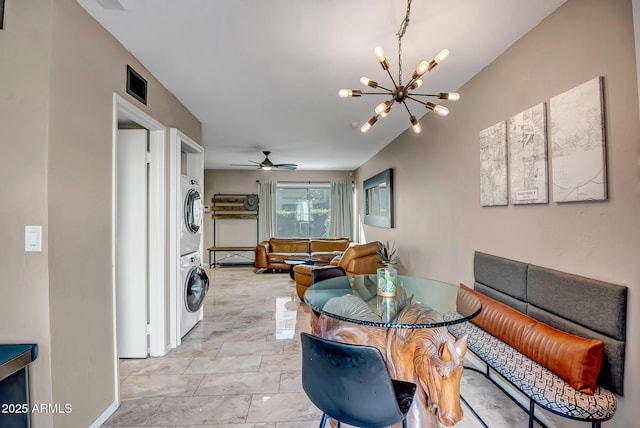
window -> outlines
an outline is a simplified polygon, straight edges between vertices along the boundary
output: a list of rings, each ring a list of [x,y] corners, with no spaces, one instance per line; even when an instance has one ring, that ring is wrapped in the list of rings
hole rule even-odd
[[[276,187],[276,237],[329,237],[329,232],[331,205],[331,190],[330,183],[278,183]]]

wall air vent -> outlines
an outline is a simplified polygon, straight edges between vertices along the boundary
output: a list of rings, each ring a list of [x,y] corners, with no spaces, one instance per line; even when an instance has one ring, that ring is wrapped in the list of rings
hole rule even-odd
[[[126,90],[128,94],[129,94],[145,105],[147,105],[147,81],[129,65],[127,65],[127,85]]]

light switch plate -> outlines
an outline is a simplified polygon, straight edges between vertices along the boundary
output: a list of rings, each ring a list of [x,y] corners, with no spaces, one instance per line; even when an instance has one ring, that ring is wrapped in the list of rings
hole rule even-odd
[[[42,252],[42,226],[25,226],[25,252]]]

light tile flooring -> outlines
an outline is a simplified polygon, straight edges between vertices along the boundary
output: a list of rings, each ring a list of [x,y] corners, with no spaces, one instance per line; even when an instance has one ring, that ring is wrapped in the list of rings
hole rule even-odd
[[[122,404],[102,427],[241,428],[309,428],[318,426],[321,415],[304,394],[301,384],[301,352],[299,340],[300,331],[309,331],[309,308],[297,298],[294,283],[287,274],[255,274],[252,267],[226,267],[208,270],[211,286],[205,302],[204,320],[183,338],[183,344],[165,356],[140,360],[122,360],[120,366]],[[526,415],[491,384],[473,372],[465,371],[461,384],[462,394],[492,428],[527,427]],[[465,417],[456,427],[467,428],[482,426],[464,406]]]

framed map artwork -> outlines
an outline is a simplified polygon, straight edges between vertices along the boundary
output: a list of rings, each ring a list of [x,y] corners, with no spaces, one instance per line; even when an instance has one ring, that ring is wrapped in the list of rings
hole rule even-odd
[[[509,185],[512,204],[529,204],[548,203],[547,145],[546,132],[546,110],[543,102],[511,117],[508,121],[508,130],[509,164],[510,180]]]
[[[602,77],[597,77],[589,81],[552,98],[550,102],[550,133],[552,153],[553,196],[554,202],[565,202],[595,200],[607,200],[607,191],[604,117],[602,90]]]
[[[506,122],[502,121],[479,132],[480,154],[480,202],[481,206],[503,206],[508,205],[508,187],[507,164],[507,143]]]

